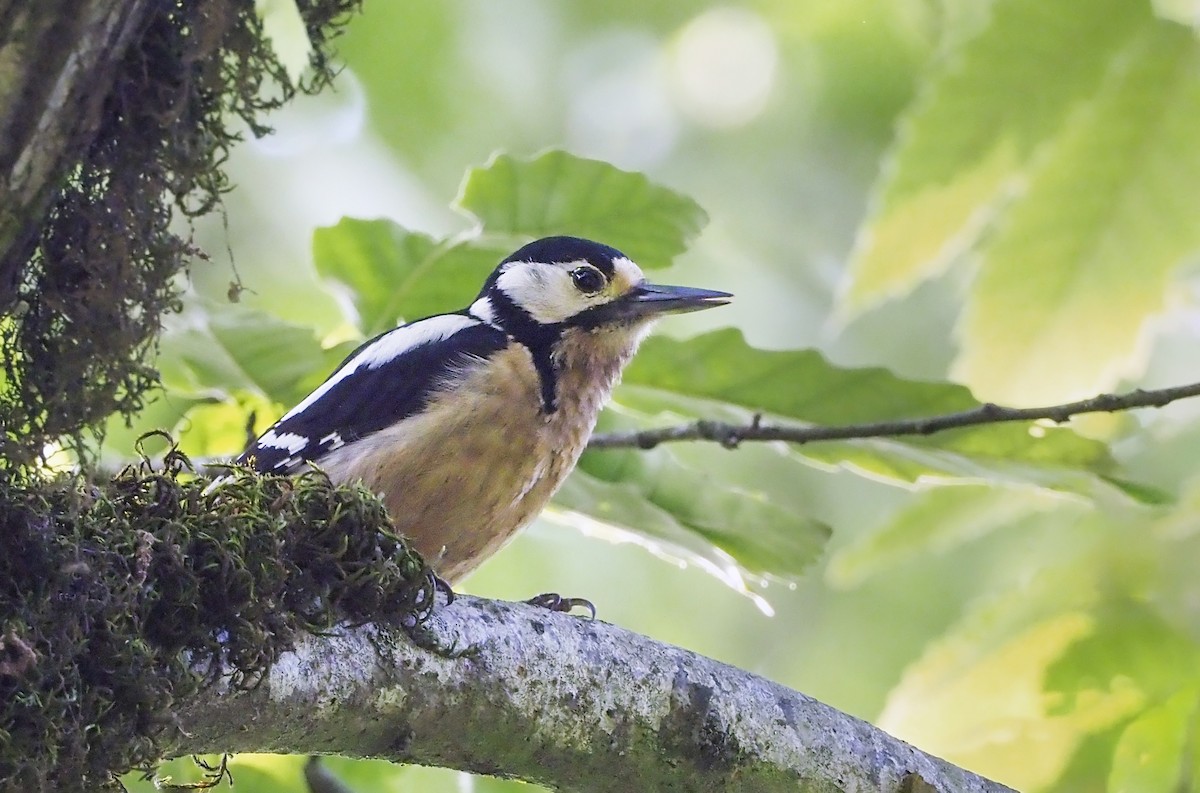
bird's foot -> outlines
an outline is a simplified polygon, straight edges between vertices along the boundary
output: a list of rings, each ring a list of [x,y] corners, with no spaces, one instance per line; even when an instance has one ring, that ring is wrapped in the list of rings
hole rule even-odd
[[[473,653],[478,648],[470,643],[460,645],[458,636],[448,639],[425,622],[432,613],[432,603],[429,611],[419,620],[415,619],[405,622],[402,626],[412,642],[419,647],[444,658],[453,660]],[[446,597],[445,605],[448,606],[455,601],[456,596],[449,582],[432,571],[428,571],[434,603],[436,603],[438,593],[443,593]]]
[[[542,593],[523,602],[559,613],[570,613],[577,608],[587,610],[589,619],[596,619],[596,608],[592,602],[583,598],[563,597],[557,593]]]
[[[446,596],[446,605],[450,605],[455,599],[455,594],[447,581],[428,568],[425,570],[423,586],[418,589],[415,596],[415,602],[409,605],[400,619],[401,627],[409,631],[413,630],[429,619],[437,605],[437,596],[439,592]]]

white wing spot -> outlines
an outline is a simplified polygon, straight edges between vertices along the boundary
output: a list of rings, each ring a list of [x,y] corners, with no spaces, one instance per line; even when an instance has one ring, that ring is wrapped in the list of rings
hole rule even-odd
[[[296,455],[307,447],[309,441],[307,437],[298,434],[286,432],[277,434],[274,429],[270,429],[258,441],[259,446],[277,449],[285,450],[291,455]]]
[[[332,451],[340,448],[346,444],[338,432],[334,431],[321,438],[319,442],[322,445],[329,445],[329,449],[326,451]]]

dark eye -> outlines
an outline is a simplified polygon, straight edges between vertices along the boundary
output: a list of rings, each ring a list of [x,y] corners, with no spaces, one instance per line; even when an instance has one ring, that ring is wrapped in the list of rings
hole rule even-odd
[[[598,270],[593,267],[587,266],[575,268],[571,273],[571,277],[577,289],[586,294],[593,294],[599,292],[604,288],[606,281],[605,276]]]

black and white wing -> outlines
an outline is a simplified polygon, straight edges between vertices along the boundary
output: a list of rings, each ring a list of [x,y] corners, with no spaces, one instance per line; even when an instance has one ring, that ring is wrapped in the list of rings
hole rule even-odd
[[[361,345],[323,383],[254,442],[236,461],[262,472],[289,474],[301,469],[307,461],[319,460],[324,454],[394,424],[423,410],[433,392],[474,358],[485,358],[507,346],[507,336],[495,327],[463,314],[448,314],[431,317],[387,331]]]

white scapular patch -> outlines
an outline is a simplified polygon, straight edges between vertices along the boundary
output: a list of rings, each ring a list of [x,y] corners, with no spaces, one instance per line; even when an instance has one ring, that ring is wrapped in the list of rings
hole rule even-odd
[[[407,351],[424,344],[435,343],[449,338],[459,331],[478,324],[479,320],[459,315],[439,315],[399,327],[382,336],[356,355],[282,418],[281,422],[298,415],[324,396],[332,387],[362,367],[377,368],[404,355]]]
[[[276,434],[275,429],[270,429],[258,440],[258,445],[275,449],[285,450],[291,455],[295,455],[307,447],[309,441],[307,437],[294,433],[287,432]]]

